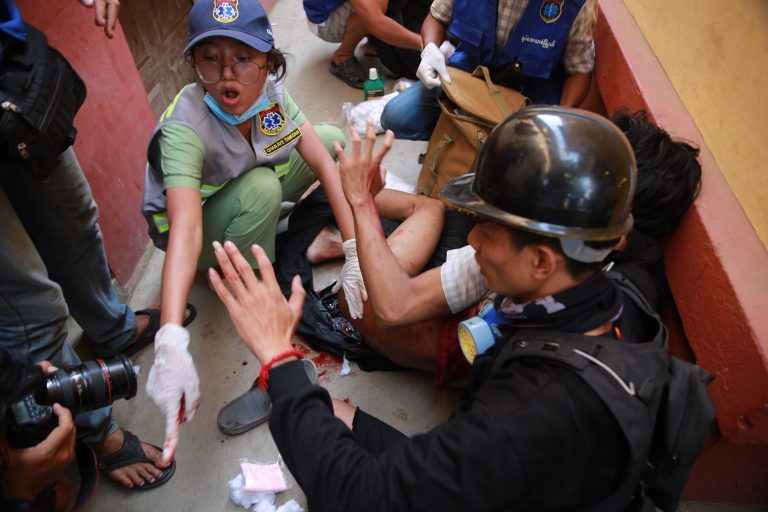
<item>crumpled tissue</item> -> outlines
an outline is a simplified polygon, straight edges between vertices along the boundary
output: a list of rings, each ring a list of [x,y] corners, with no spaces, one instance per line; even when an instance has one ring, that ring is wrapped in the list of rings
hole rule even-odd
[[[289,501],[279,507],[275,507],[275,493],[285,491],[288,487],[279,463],[269,464],[254,464],[243,461],[241,465],[242,472],[228,482],[231,502],[253,512],[304,512],[303,508],[294,500]],[[260,490],[248,490],[250,489],[262,489]]]

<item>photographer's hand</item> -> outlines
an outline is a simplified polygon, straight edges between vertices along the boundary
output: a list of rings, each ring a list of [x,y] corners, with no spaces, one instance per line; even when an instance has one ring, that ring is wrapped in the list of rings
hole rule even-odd
[[[56,484],[68,465],[74,459],[75,449],[75,429],[71,412],[67,409],[58,404],[53,404],[53,411],[58,419],[58,424],[43,441],[33,447],[20,449],[7,448],[6,463],[2,476],[1,483],[4,497],[34,501],[37,495]]]
[[[174,324],[166,324],[157,333],[155,339],[155,361],[150,371],[147,383],[147,393],[164,415],[166,424],[162,461],[163,467],[167,466],[173,458],[178,443],[180,424],[192,420],[200,401],[199,378],[192,358],[188,351],[189,333],[185,328]]]

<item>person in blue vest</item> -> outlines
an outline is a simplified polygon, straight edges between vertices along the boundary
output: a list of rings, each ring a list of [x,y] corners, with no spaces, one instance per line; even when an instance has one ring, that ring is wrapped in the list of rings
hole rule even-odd
[[[577,106],[586,98],[594,65],[594,45],[592,33],[597,13],[596,0],[502,0],[498,2],[461,0],[434,0],[421,29],[423,48],[417,75],[421,81],[389,101],[381,117],[382,126],[393,131],[398,139],[428,140],[440,114],[437,98],[441,92],[440,79],[451,81],[445,66],[452,66],[471,73],[479,64],[489,67],[494,82],[518,90],[535,104],[559,104],[563,106]],[[455,43],[456,52],[448,58],[440,50],[441,44],[448,38]]]
[[[216,264],[212,241],[225,240],[243,249],[259,243],[274,262],[276,232],[283,202],[297,202],[318,179],[326,195],[342,237],[345,260],[340,280],[348,299],[361,303],[365,293],[356,254],[351,211],[342,192],[333,144],[345,141],[340,129],[329,125],[312,126],[283,85],[286,63],[284,54],[276,48],[271,25],[263,6],[256,0],[198,0],[189,13],[189,35],[184,49],[200,80],[184,87],[165,111],[149,140],[142,209],[154,244],[166,252],[162,276],[161,327],[155,338],[155,361],[148,378],[147,391],[166,417],[165,461],[171,457],[178,441],[181,411],[189,420],[199,403],[199,381],[188,347],[191,337],[182,324],[187,300],[197,271]],[[255,268],[258,264],[252,256],[248,263]]]
[[[310,31],[324,41],[341,44],[334,52],[330,66],[330,72],[352,87],[362,89],[367,75],[355,57],[355,50],[362,39],[366,36],[383,64],[393,73],[414,79],[419,63],[419,54],[422,44],[418,30],[429,9],[429,0],[304,0],[303,4]]]

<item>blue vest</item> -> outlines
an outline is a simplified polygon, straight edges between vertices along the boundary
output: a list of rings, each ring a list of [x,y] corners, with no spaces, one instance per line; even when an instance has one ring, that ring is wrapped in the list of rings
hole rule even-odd
[[[318,24],[326,21],[332,12],[347,0],[303,0],[304,9],[308,19],[313,23]]]
[[[459,39],[455,53],[449,60],[450,65],[470,72],[480,65],[484,65],[495,71],[519,69],[519,73],[512,73],[500,80],[500,84],[518,89],[535,103],[559,104],[563,83],[566,77],[560,62],[573,23],[586,0],[530,0],[525,12],[509,36],[506,45],[501,49],[495,48],[497,16],[497,2],[486,0],[476,1],[458,0],[454,3],[452,18],[448,31]]]

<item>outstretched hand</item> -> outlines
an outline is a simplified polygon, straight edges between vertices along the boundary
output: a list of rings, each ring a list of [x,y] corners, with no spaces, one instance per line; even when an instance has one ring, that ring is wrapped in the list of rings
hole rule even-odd
[[[356,130],[351,130],[352,150],[351,155],[346,156],[338,142],[334,142],[334,147],[339,160],[340,176],[343,191],[348,202],[353,209],[367,201],[369,196],[374,198],[385,185],[385,173],[381,165],[382,160],[393,144],[394,134],[389,130],[385,133],[384,143],[374,156],[373,152],[376,136],[372,121],[368,120],[364,147],[361,151],[361,139]]]
[[[105,33],[108,38],[113,38],[120,8],[120,0],[79,0],[82,5],[89,8],[95,7],[95,24],[100,27],[104,27]]]
[[[286,301],[276,280],[271,262],[262,248],[256,245],[252,246],[252,252],[258,265],[261,279],[257,278],[252,268],[232,242],[226,241],[223,246],[217,242],[213,243],[214,251],[222,273],[229,287],[225,285],[219,273],[213,269],[209,269],[209,278],[217,294],[224,304],[241,339],[262,364],[268,363],[277,355],[292,349],[291,339],[301,315],[305,293],[298,275],[292,281],[291,297]]]

